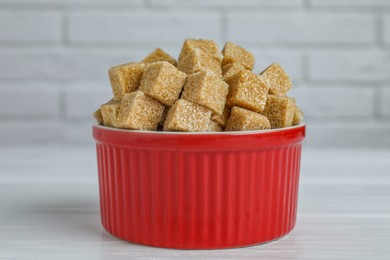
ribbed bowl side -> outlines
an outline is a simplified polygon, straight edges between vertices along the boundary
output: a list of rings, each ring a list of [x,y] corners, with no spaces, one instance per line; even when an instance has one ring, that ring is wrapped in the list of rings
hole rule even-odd
[[[261,243],[273,240],[291,231],[295,224],[296,216],[301,148],[301,143],[278,148],[248,151],[218,152],[174,151],[124,148],[97,143],[97,149],[101,215],[104,228],[115,236],[132,242],[159,247],[194,249],[204,249],[236,247]]]

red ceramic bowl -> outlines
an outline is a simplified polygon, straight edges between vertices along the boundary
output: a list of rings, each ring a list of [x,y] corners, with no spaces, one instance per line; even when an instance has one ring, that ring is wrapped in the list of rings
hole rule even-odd
[[[292,230],[296,222],[297,204],[301,149],[301,143],[306,135],[304,124],[292,127],[272,130],[214,133],[176,133],[122,130],[97,125],[93,126],[93,135],[96,141],[99,180],[100,202],[102,224],[107,231],[116,237],[135,243],[160,247],[186,249],[209,249],[239,247],[267,242],[279,238]]]

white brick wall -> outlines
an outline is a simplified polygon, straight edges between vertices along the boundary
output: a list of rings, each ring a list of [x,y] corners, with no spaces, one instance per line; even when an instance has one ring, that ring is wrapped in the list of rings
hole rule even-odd
[[[75,13],[69,15],[69,24],[68,28],[69,40],[72,43],[143,43],[163,42],[176,43],[188,37],[209,38],[214,38],[219,39],[220,19],[218,15],[212,14],[175,13],[174,12],[160,13],[150,13],[128,12],[124,13],[118,12],[106,12],[102,13]]]
[[[309,78],[313,80],[352,81],[383,81],[390,80],[390,52],[386,50],[381,51],[375,50],[376,51],[368,50],[370,51],[363,50],[355,51],[345,50],[339,51],[325,51],[313,52],[309,54]]]
[[[112,95],[110,88],[107,88],[107,82],[77,82],[73,83],[69,83],[66,90],[64,102],[65,106],[65,114],[67,118],[82,118],[91,117],[92,113],[102,104],[109,101]]]
[[[124,63],[130,60],[140,60],[143,54],[148,51],[136,51],[132,50],[128,51],[102,50],[91,50],[87,48],[85,49],[63,49],[47,50],[43,49],[35,50],[0,50],[0,79],[5,79],[22,80],[29,79],[60,80],[90,80],[94,79],[107,80],[107,69],[114,64]]]
[[[54,117],[59,117],[59,89],[51,84],[43,82],[26,82],[24,83],[3,83],[0,89],[0,116],[5,117],[20,117],[21,121],[23,117],[31,119],[31,117],[45,117],[49,116]]]
[[[0,0],[0,145],[49,143],[92,144],[91,131],[92,113],[100,103],[106,102],[111,96],[107,71],[110,66],[131,61],[139,61],[156,47],[161,47],[174,56],[178,55],[183,39],[188,37],[214,38],[221,46],[228,40],[240,43],[255,54],[256,60],[255,70],[259,72],[272,62],[280,62],[294,81],[294,88],[291,92],[305,113],[308,126],[306,146],[361,146],[390,147],[390,0],[384,0],[141,0]]]
[[[63,6],[78,7],[83,5],[104,6],[120,5],[123,6],[140,6],[143,4],[143,0],[86,0],[32,0],[0,0],[0,4],[8,4],[20,6],[58,6],[62,7]]]
[[[303,68],[302,53],[299,51],[272,50],[256,49],[252,49],[253,54],[256,58],[254,71],[259,72],[263,70],[273,62],[277,61],[283,66],[293,80],[303,80]]]
[[[6,12],[2,11],[0,14],[0,28],[1,42],[5,43],[26,42],[30,43],[39,42],[43,43],[48,42],[61,42],[61,16],[59,13],[25,12]]]
[[[309,87],[299,88],[291,90],[291,96],[295,97],[297,105],[305,112],[306,119],[312,119],[323,120],[324,118],[328,119],[339,119],[362,118],[368,119],[374,116],[374,89],[369,87],[363,87],[355,89],[352,94],[350,87],[346,87],[341,85],[329,87],[321,87],[312,85]]]
[[[244,44],[249,42],[262,43],[303,44],[316,44],[320,45],[327,44],[364,44],[373,43],[375,39],[375,24],[374,15],[366,14],[360,14],[306,13],[271,13],[259,13],[249,14],[245,13],[230,15],[228,18],[228,37],[233,41]]]

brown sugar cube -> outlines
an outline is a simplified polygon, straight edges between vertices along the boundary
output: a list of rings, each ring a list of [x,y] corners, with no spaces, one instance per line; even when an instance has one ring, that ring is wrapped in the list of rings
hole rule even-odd
[[[178,99],[175,103],[170,109],[164,124],[164,131],[170,131],[193,132],[203,132],[208,130],[211,115],[211,111],[197,104],[187,101],[183,99]]]
[[[114,127],[116,123],[117,116],[119,107],[119,102],[114,99],[111,99],[110,101],[102,105],[101,106],[100,108],[103,120],[103,123],[105,126]]]
[[[104,123],[102,114],[100,106],[93,114],[94,117],[100,125],[103,125]]]
[[[224,109],[229,86],[212,72],[211,70],[205,70],[189,75],[185,84],[183,92],[181,98],[198,104],[203,106],[209,109],[216,114],[221,115]]]
[[[181,52],[179,56],[179,62],[190,52],[195,49],[200,49],[210,56],[214,59],[218,61],[219,65],[220,64],[223,58],[223,56],[218,46],[213,40],[195,39],[186,39],[183,44]]]
[[[218,115],[214,113],[212,114],[211,119],[213,121],[219,125],[224,128],[226,125],[226,123],[230,115],[230,108],[226,106],[225,107],[223,111],[222,115]]]
[[[304,115],[302,111],[296,106],[296,108],[294,114],[292,125],[297,125],[301,122],[302,122]]]
[[[132,92],[137,90],[141,80],[145,65],[141,63],[135,63],[134,62],[120,65],[110,68],[108,72],[113,92],[115,100],[120,100],[123,94]]]
[[[291,126],[293,122],[294,114],[296,109],[295,104],[295,100],[292,98],[281,96],[272,95],[268,95],[268,96],[265,108],[262,114],[266,116],[269,120],[271,124],[272,128],[279,128]]]
[[[207,132],[219,132],[223,131],[223,128],[216,123],[214,121],[210,120]]]
[[[265,116],[255,112],[249,110],[234,106],[231,110],[231,114],[227,122],[226,126],[225,131],[234,131],[253,130],[257,130],[270,129],[271,127],[269,120]]]
[[[188,74],[190,74],[198,72],[203,70],[208,69],[212,70],[215,74],[221,77],[222,77],[222,73],[221,66],[220,62],[219,62],[200,49],[196,48],[198,49],[193,49],[189,51],[187,55],[180,59],[178,63],[178,69]]]
[[[116,127],[124,128],[128,129],[147,130],[156,130],[164,109],[164,105],[163,105],[149,96],[144,94],[142,91],[134,91],[134,92],[123,95],[120,105],[116,123]]]
[[[240,71],[245,70],[247,69],[240,63],[231,63],[222,67],[223,75],[223,80],[225,81],[229,81],[234,75]]]
[[[187,76],[186,74],[180,71],[170,63],[163,61],[149,64],[145,69],[140,84],[139,90],[152,97],[167,106],[171,106],[178,99],[181,92]]]
[[[177,61],[167,53],[161,49],[159,48],[157,48],[146,57],[142,60],[142,63],[152,63],[161,61],[165,61],[170,63],[175,66],[177,66]]]
[[[262,112],[265,106],[267,98],[268,92],[268,86],[261,80],[260,76],[253,73],[247,70],[242,70],[244,71],[240,71],[230,78],[231,79],[227,82],[229,85],[229,93],[227,97],[227,103],[228,107],[237,106],[251,110],[255,112]]]
[[[274,63],[268,67],[262,72],[260,73],[261,77],[265,83],[266,83],[269,88],[269,93],[271,94],[280,95],[284,95],[290,89],[292,85],[291,81],[289,77],[282,67],[277,63]]]
[[[226,42],[226,43],[222,51],[223,55],[224,55],[222,63],[222,65],[225,65],[231,63],[241,63],[246,69],[251,70],[253,69],[254,65],[254,58],[253,54],[242,47],[235,44],[231,42]]]

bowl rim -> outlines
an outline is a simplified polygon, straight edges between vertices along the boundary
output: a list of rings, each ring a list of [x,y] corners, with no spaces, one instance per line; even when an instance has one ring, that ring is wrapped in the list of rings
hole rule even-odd
[[[110,127],[98,124],[97,123],[93,124],[93,127],[99,128],[104,130],[121,132],[124,133],[136,133],[140,134],[159,135],[189,135],[187,136],[194,135],[247,135],[252,134],[273,133],[287,131],[296,129],[306,127],[306,123],[302,122],[297,125],[288,127],[272,129],[262,130],[250,130],[240,131],[206,132],[184,132],[164,131],[142,130],[137,130],[125,129]]]

